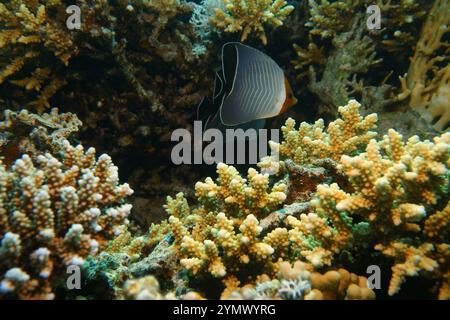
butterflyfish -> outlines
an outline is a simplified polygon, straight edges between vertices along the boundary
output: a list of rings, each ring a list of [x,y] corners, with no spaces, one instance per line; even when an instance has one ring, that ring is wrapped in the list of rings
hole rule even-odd
[[[237,42],[230,42],[223,45],[222,50],[222,69],[217,72],[214,83],[214,90],[212,98],[204,98],[199,105],[197,111],[197,119],[202,120],[205,128],[211,127],[222,128],[264,128],[265,119],[274,117],[284,112],[290,107],[296,104],[297,100],[294,95],[287,79],[283,71],[274,60],[259,50]]]

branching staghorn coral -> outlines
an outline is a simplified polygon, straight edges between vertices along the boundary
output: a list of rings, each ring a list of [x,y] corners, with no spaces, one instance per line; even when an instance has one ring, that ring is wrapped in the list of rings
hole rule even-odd
[[[381,30],[370,30],[373,34],[378,33],[383,35],[382,43],[389,51],[398,51],[402,48],[412,45],[416,39],[415,28],[427,14],[428,5],[428,1],[418,0],[401,0],[397,1],[387,0],[378,0],[374,1],[362,0],[335,1],[321,0],[308,0],[309,21],[305,24],[310,30],[310,35],[319,36],[323,39],[332,38],[342,32],[348,30],[355,12],[359,12],[366,13],[367,8],[372,5],[376,5],[380,9],[381,19]]]
[[[430,141],[422,141],[417,137],[410,137],[406,143],[400,134],[392,129],[379,141],[373,139],[375,135],[376,115],[362,117],[359,113],[359,103],[352,101],[340,109],[342,117],[329,125],[327,131],[321,126],[301,125],[298,132],[293,125],[284,127],[284,141],[279,145],[271,144],[281,152],[280,172],[285,177],[271,188],[267,177],[250,168],[247,180],[240,176],[237,170],[224,164],[219,164],[217,181],[210,178],[196,184],[196,194],[198,205],[191,208],[183,194],[167,198],[166,210],[170,219],[159,225],[153,225],[147,237],[153,239],[142,247],[148,256],[129,265],[118,283],[122,289],[126,277],[136,277],[134,284],[139,287],[139,279],[154,274],[168,291],[175,289],[176,298],[192,291],[192,298],[219,297],[220,292],[206,294],[209,282],[221,279],[223,286],[222,298],[241,299],[287,298],[296,299],[373,299],[375,294],[367,288],[366,279],[345,271],[355,260],[392,266],[392,279],[387,293],[394,295],[409,276],[421,276],[429,279],[433,286],[430,291],[443,299],[448,297],[449,288],[448,239],[448,209],[449,135],[445,134]],[[311,279],[280,278],[280,260],[290,264],[298,260],[307,268]],[[322,152],[294,160],[296,153],[287,152],[314,142]],[[136,248],[142,245],[133,246],[128,235],[123,233],[112,247]],[[290,195],[306,182],[308,190],[314,188],[315,193],[299,198]],[[281,153],[283,143],[287,149]],[[293,143],[290,147],[286,144],[288,140]],[[299,134],[303,127],[304,135]]]
[[[33,91],[35,99],[29,104],[41,112],[50,106],[49,100],[58,89],[67,83],[61,76],[60,69],[68,65],[70,58],[78,53],[78,49],[71,34],[65,25],[65,19],[59,19],[65,12],[65,6],[59,1],[47,1],[11,0],[0,4],[0,85],[8,80],[15,85],[21,87],[27,92]],[[49,58],[51,62],[45,63]],[[28,74],[25,70],[31,70]]]
[[[310,41],[310,42],[305,50],[300,46],[296,44],[292,45],[297,55],[296,59],[291,61],[293,65],[297,75],[297,79],[303,80],[302,79],[307,76],[307,71],[310,66],[321,66],[325,65],[325,61],[324,48],[322,47],[319,48],[314,42]]]
[[[324,122],[321,118],[311,125],[303,121],[297,131],[295,128],[295,120],[289,118],[281,129],[283,137],[282,144],[271,143],[271,148],[278,150],[281,158],[288,158],[299,164],[306,164],[318,159],[328,158],[337,161],[345,154],[352,154],[365,146],[376,134],[372,129],[376,129],[377,115],[373,114],[363,117],[359,114],[360,104],[356,101],[351,99],[346,106],[339,107],[338,111],[341,117],[328,125],[326,130],[324,130]]]
[[[333,37],[338,33],[346,29],[350,20],[353,15],[354,11],[358,6],[361,1],[360,0],[342,1],[334,1],[320,0],[318,4],[315,0],[308,0],[310,18],[306,25],[306,26],[311,28],[310,34],[314,35],[318,35],[323,38],[328,38]]]
[[[62,150],[63,143],[70,135],[78,130],[82,123],[74,113],[59,113],[58,108],[53,108],[50,112],[39,115],[28,112],[26,109],[16,112],[6,109],[3,114],[4,120],[0,122],[0,133],[6,137],[0,147],[6,164],[16,159],[20,154],[27,153],[33,155],[38,154],[38,150],[43,151],[49,150],[54,154]]]
[[[252,261],[269,260],[274,250],[271,246],[263,242],[260,235],[262,230],[257,217],[269,212],[281,204],[285,199],[285,186],[282,182],[275,184],[270,190],[268,177],[251,168],[248,173],[247,179],[243,179],[234,167],[221,163],[216,167],[219,176],[216,183],[210,178],[196,184],[196,193],[200,206],[191,212],[182,195],[177,195],[176,199],[168,198],[166,209],[170,215],[169,222],[179,252],[181,265],[195,274],[201,271],[205,271],[216,277],[222,278],[231,270],[238,271],[240,265],[245,266]]]
[[[412,48],[417,41],[421,25],[427,14],[431,5],[430,1],[423,0],[375,1],[358,0],[354,1],[341,1],[311,0],[304,5],[307,12],[306,23],[303,17],[292,23],[298,23],[306,26],[306,30],[296,31],[301,33],[309,33],[307,42],[302,37],[293,41],[297,44],[294,48],[299,58],[292,61],[296,70],[298,81],[302,82],[307,81],[307,90],[320,100],[317,113],[322,116],[330,116],[332,120],[337,117],[337,107],[356,97],[365,107],[368,112],[378,112],[383,130],[394,127],[406,134],[413,123],[420,123],[417,127],[423,137],[429,137],[431,127],[414,112],[409,113],[401,112],[404,106],[399,100],[397,84],[392,79],[405,74],[405,64],[412,53]],[[380,10],[380,29],[371,28],[368,23],[374,19],[374,12],[367,9],[375,7]],[[406,120],[399,125],[394,119],[401,115]],[[309,71],[309,80],[305,78]]]
[[[427,19],[424,24],[406,75],[400,78],[402,88],[402,92],[399,96],[400,99],[409,99],[408,103],[410,107],[417,110],[428,122],[433,124],[436,130],[446,130],[450,125],[450,68],[448,52],[448,42],[445,41],[445,36],[449,34],[450,12],[450,4],[448,0],[436,0],[431,8]]]
[[[399,241],[393,242],[386,246],[379,244],[375,248],[387,256],[392,258],[395,262],[392,268],[392,277],[390,282],[388,291],[389,295],[393,295],[399,292],[401,285],[405,282],[407,277],[417,276],[421,275],[435,279],[438,290],[437,298],[443,300],[448,300],[450,297],[450,253],[449,255],[450,246],[446,243],[437,244],[425,243],[418,246],[409,245]]]
[[[245,215],[239,212],[240,207],[244,213],[253,205],[265,203],[265,207],[257,208],[252,212],[263,216],[269,209],[278,207],[284,197],[284,187],[282,182],[271,188],[265,187],[268,177],[250,169],[249,180],[256,177],[256,182],[244,183],[243,187],[249,195],[247,204],[245,208],[235,203],[225,204],[225,198],[206,191],[204,184],[218,192],[228,192],[232,180],[243,180],[235,169],[222,164],[218,168],[221,180],[202,183],[196,187],[198,194],[198,206],[190,208],[183,194],[179,193],[173,198],[168,196],[165,208],[170,218],[158,224],[153,224],[145,237],[130,237],[129,232],[125,231],[115,238],[101,254],[88,260],[88,264],[84,267],[88,286],[102,283],[103,295],[124,298],[127,290],[123,288],[126,281],[135,278],[136,282],[129,282],[145,291],[145,277],[153,275],[163,282],[166,289],[176,288],[176,297],[186,299],[197,299],[202,298],[190,288],[187,278],[183,276],[188,270],[193,277],[206,278],[211,275],[222,279],[226,275],[238,274],[240,268],[266,261],[271,261],[270,253],[274,250],[267,244],[263,243],[261,233],[263,229],[255,216],[251,214]],[[250,202],[256,194],[260,195],[261,201]],[[136,299],[138,294],[129,296]],[[264,180],[263,184],[255,183]]]
[[[416,42],[417,42],[419,29],[421,24],[427,15],[431,5],[432,5],[432,1],[417,0],[406,0],[394,1],[379,0],[374,3],[380,8],[380,13],[382,17],[380,35],[384,38],[381,42],[380,48],[390,52],[401,53],[401,51],[405,50],[409,52]]]
[[[212,25],[225,31],[232,33],[241,32],[240,42],[245,42],[251,33],[255,32],[258,37],[265,46],[267,43],[267,38],[265,32],[264,25],[270,25],[276,27],[281,26],[285,18],[294,10],[293,6],[287,4],[286,0],[223,0],[225,9],[219,8],[215,10],[215,15],[210,20]]]
[[[337,117],[337,107],[344,104],[358,91],[365,91],[358,88],[369,85],[362,82],[363,80],[358,81],[359,76],[366,73],[373,67],[381,62],[381,59],[376,58],[375,43],[369,36],[365,34],[365,22],[362,14],[356,14],[348,31],[342,33],[333,38],[332,42],[334,49],[327,58],[321,75],[319,79],[314,67],[310,66],[309,71],[309,80],[308,89],[320,99],[322,103],[320,112],[331,114],[333,118]],[[297,61],[295,65],[299,65]]]
[[[288,215],[284,221],[288,228],[277,228],[266,236],[276,233],[275,239],[282,239],[283,245],[276,246],[265,239],[275,250],[275,255],[285,251],[284,256],[296,256],[309,261],[314,268],[336,264],[335,259],[344,251],[348,253],[377,249],[394,259],[393,274],[389,291],[391,295],[397,293],[406,276],[423,275],[432,278],[439,289],[438,297],[446,297],[448,290],[448,260],[444,248],[448,248],[448,182],[450,161],[449,134],[445,134],[430,141],[422,141],[416,136],[410,137],[405,144],[402,136],[392,129],[379,141],[374,140],[375,133],[367,131],[375,126],[376,116],[362,118],[358,113],[359,104],[355,101],[350,101],[348,106],[341,108],[348,114],[330,124],[327,134],[323,132],[323,125],[313,126],[303,123],[299,131],[295,130],[291,119],[283,129],[283,140],[280,145],[272,143],[271,147],[280,152],[281,160],[290,175],[288,182],[288,199],[296,199],[289,195],[297,188],[295,180],[308,181],[305,177],[311,170],[299,166],[320,166],[327,162],[317,160],[329,157],[338,162],[338,166],[332,164],[342,176],[335,176],[335,183],[319,184],[308,209],[309,213],[303,212],[299,216]],[[348,135],[344,138],[337,138],[342,131],[333,129],[337,123],[346,126]],[[270,159],[265,159],[259,166],[267,167]],[[365,129],[356,133],[355,128],[361,124]],[[299,165],[292,171],[292,159]],[[337,147],[333,152],[328,152],[335,142]],[[345,147],[348,140],[353,142]],[[425,262],[420,262],[419,255]]]
[[[355,246],[357,238],[359,243],[369,243],[375,248],[396,259],[389,291],[391,295],[397,293],[406,276],[417,275],[421,272],[428,272],[430,276],[440,280],[448,271],[448,264],[441,254],[440,246],[448,246],[445,242],[434,247],[428,235],[435,235],[431,230],[440,225],[445,226],[447,222],[442,222],[441,213],[432,214],[438,204],[448,200],[448,179],[450,147],[450,137],[448,133],[434,139],[434,143],[427,141],[420,141],[417,136],[412,137],[405,143],[397,132],[392,130],[378,143],[374,140],[369,141],[365,152],[353,157],[343,155],[340,161],[340,168],[348,178],[353,192],[345,192],[335,183],[328,185],[318,185],[316,198],[313,202],[317,213],[302,215],[301,220],[291,217],[289,222],[298,232],[301,246],[310,235],[317,243],[309,243],[312,256],[305,257],[315,265],[331,264],[333,254]],[[407,240],[420,236],[422,243],[418,248],[408,246]],[[416,256],[416,263],[412,265],[412,260],[401,267],[402,251],[406,260]],[[440,256],[433,261],[425,260],[421,265],[419,258],[428,259],[427,255],[432,257]],[[426,231],[422,233],[422,224],[428,214],[430,220],[425,221]],[[353,223],[353,217],[357,217],[361,222]],[[448,237],[441,241],[448,242]],[[310,253],[306,250],[303,254]]]
[[[210,178],[206,178],[204,182],[199,182],[195,185],[196,195],[199,201],[207,211],[222,212],[230,216],[238,218],[243,218],[250,214],[260,217],[272,211],[285,200],[286,185],[281,181],[277,183],[270,188],[268,175],[259,173],[253,168],[248,169],[247,179],[242,178],[239,173],[234,167],[222,163],[217,165],[217,169],[218,177],[216,183]]]
[[[121,231],[121,226],[128,223],[127,217],[132,205],[124,203],[124,198],[134,191],[126,184],[118,184],[118,168],[114,166],[109,156],[105,154],[96,159],[95,149],[91,148],[85,151],[81,144],[74,148],[66,139],[63,143],[63,152],[58,156],[54,156],[49,153],[38,155],[34,161],[26,154],[16,161],[10,170],[0,163],[0,272],[1,276],[0,289],[0,296],[24,299],[55,299],[54,288],[66,272],[66,268],[71,265],[81,265],[87,256],[96,252]]]

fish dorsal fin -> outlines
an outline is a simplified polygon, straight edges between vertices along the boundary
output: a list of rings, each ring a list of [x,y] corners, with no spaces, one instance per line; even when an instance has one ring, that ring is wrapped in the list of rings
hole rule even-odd
[[[251,47],[236,42],[225,44],[223,48],[223,69],[225,81],[225,94],[219,109],[220,118],[223,124],[227,126],[233,126],[260,119],[269,118],[278,115],[284,103],[286,96],[284,80],[284,72],[272,59],[265,54]],[[231,67],[235,63],[234,73]],[[231,85],[228,83],[231,78],[233,79]]]

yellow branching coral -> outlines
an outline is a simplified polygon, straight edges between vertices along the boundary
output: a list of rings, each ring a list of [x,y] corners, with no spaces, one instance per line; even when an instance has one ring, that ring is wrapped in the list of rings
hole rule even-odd
[[[346,25],[354,14],[354,9],[358,6],[360,2],[359,0],[342,1],[331,1],[323,0],[317,1],[313,0],[309,0],[308,3],[310,16],[310,20],[305,25],[311,28],[310,34],[314,35],[318,35],[324,38],[334,37],[336,34],[344,29]]]
[[[322,119],[317,120],[313,125],[303,122],[298,130],[295,129],[295,121],[290,117],[282,128],[283,142],[278,146],[272,142],[271,148],[279,149],[280,156],[283,158],[290,158],[295,162],[300,164],[309,163],[314,159],[330,158],[337,161],[345,154],[349,155],[363,147],[377,134],[369,130],[376,128],[377,115],[373,113],[363,118],[359,113],[360,104],[356,100],[351,100],[347,105],[339,108],[339,112],[342,118],[330,123],[325,132],[324,127],[324,123]]]
[[[436,278],[448,272],[448,262],[428,239],[433,238],[448,241],[444,232],[441,238],[436,234],[449,223],[445,219],[447,208],[432,215],[435,205],[448,199],[448,178],[450,159],[450,134],[446,133],[434,138],[434,142],[422,141],[416,136],[411,137],[405,144],[400,134],[391,129],[381,142],[370,140],[365,152],[353,157],[343,155],[340,162],[340,169],[348,177],[353,192],[347,193],[336,184],[318,186],[314,203],[318,215],[323,218],[320,228],[314,225],[300,229],[296,220],[294,226],[302,232],[304,237],[312,236],[319,241],[319,250],[325,249],[330,253],[354,246],[355,237],[374,237],[375,240],[368,240],[379,250],[395,259],[389,293],[393,294],[397,293],[406,276],[418,275],[420,271],[433,273]],[[418,248],[401,242],[403,235],[410,234],[423,237],[422,243]],[[352,219],[357,216],[363,221],[353,225]],[[420,234],[426,215],[431,215],[425,222],[424,233]],[[334,236],[329,224],[336,230],[338,237]],[[316,229],[325,231],[318,236]],[[438,246],[449,246],[445,242]],[[324,237],[325,233],[331,237]],[[334,241],[330,245],[329,240]]]
[[[200,205],[191,211],[181,193],[174,198],[169,197],[165,209],[171,215],[168,219],[180,260],[181,265],[194,273],[205,272],[220,278],[228,275],[230,271],[235,272],[251,262],[270,261],[275,249],[271,245],[277,246],[286,246],[274,237],[263,238],[261,234],[262,230],[257,217],[261,217],[278,207],[285,199],[286,184],[279,182],[270,189],[268,176],[260,173],[253,169],[249,169],[247,179],[242,178],[234,167],[221,163],[217,165],[218,178],[216,183],[210,178],[196,184],[196,195]]]
[[[0,162],[0,270],[1,277],[0,288],[0,297],[15,297],[23,299],[54,299],[53,287],[60,276],[66,273],[66,267],[70,265],[80,265],[88,254],[94,254],[110,239],[120,233],[122,225],[127,224],[127,218],[132,206],[123,202],[124,198],[133,192],[127,184],[119,184],[117,167],[113,165],[110,157],[105,154],[96,159],[95,149],[91,148],[85,151],[81,145],[74,147],[65,139],[61,156],[56,157],[48,153],[39,155],[34,161],[26,154],[16,161],[10,170]]]
[[[208,232],[202,233],[189,233],[188,229],[182,226],[179,220],[173,216],[169,217],[169,222],[172,227],[176,243],[179,242],[180,252],[180,262],[183,267],[191,271],[195,274],[201,271],[206,271],[215,277],[224,277],[229,270],[235,271],[239,271],[239,265],[246,265],[252,261],[270,260],[270,257],[274,250],[270,245],[262,241],[260,236],[262,229],[259,225],[259,222],[254,215],[249,215],[239,224],[235,227],[235,221],[226,217],[224,213],[219,213],[215,218],[215,224],[208,227]]]
[[[426,275],[437,281],[440,298],[448,295],[448,255],[444,249],[448,247],[448,181],[450,161],[450,133],[445,133],[430,140],[421,141],[416,135],[404,142],[400,134],[391,128],[380,142],[372,139],[376,134],[367,130],[375,126],[376,115],[361,118],[357,112],[359,105],[352,100],[344,111],[343,118],[331,123],[326,134],[321,123],[314,125],[302,124],[299,131],[295,131],[293,120],[288,120],[283,129],[284,139],[281,144],[271,146],[279,151],[286,165],[291,160],[304,165],[318,165],[318,159],[329,158],[337,161],[337,172],[345,177],[340,183],[319,184],[311,203],[315,212],[303,213],[298,216],[288,216],[285,220],[286,228],[277,228],[267,234],[264,240],[284,257],[296,256],[307,260],[315,269],[334,264],[335,258],[345,251],[375,249],[394,259],[393,273],[389,293],[396,294],[407,276]]]
[[[5,3],[0,3],[0,48],[2,52],[0,56],[0,84],[7,80],[29,91],[37,91],[37,99],[30,104],[40,112],[50,107],[48,100],[59,88],[65,84],[64,80],[55,75],[49,68],[40,66],[39,59],[44,59],[48,51],[64,65],[67,65],[71,57],[77,53],[77,49],[73,42],[72,37],[65,25],[59,23],[55,17],[59,10],[66,9],[57,1],[41,1],[13,0]],[[20,71],[26,66],[32,69],[30,76],[23,77]],[[53,11],[50,15],[48,10]]]
[[[409,67],[408,71],[404,77],[400,78],[402,88],[402,92],[399,96],[400,99],[409,99],[409,106],[417,110],[429,122],[433,124],[435,129],[440,130],[448,129],[450,121],[450,68],[448,52],[448,44],[444,40],[450,29],[450,6],[448,0],[436,0],[433,5],[424,24]]]
[[[243,216],[250,214],[257,216],[268,213],[286,200],[286,186],[283,182],[279,182],[269,189],[269,178],[268,174],[262,174],[251,168],[248,170],[247,179],[242,178],[236,169],[223,163],[219,163],[217,166],[218,179],[216,184],[211,178],[206,178],[205,182],[197,182],[195,186],[196,195],[207,210],[216,210],[216,212],[222,211],[234,217]]]
[[[450,236],[450,200],[444,209],[435,213],[427,218],[424,225],[424,231],[427,236],[432,239],[437,239],[442,241]]]
[[[417,136],[411,137],[406,144],[402,141],[402,136],[392,128],[379,144],[372,139],[367,147],[366,152],[354,157],[343,156],[341,160],[341,167],[356,190],[352,195],[345,194],[343,199],[337,202],[336,208],[338,211],[357,212],[369,221],[376,231],[384,234],[389,233],[393,227],[400,227],[408,231],[416,231],[420,229],[416,222],[421,220],[426,214],[426,205],[435,205],[442,196],[442,187],[446,185],[448,170],[450,134],[445,134],[434,139],[434,143],[427,141],[419,141]],[[384,157],[380,151],[380,146],[386,152]],[[318,190],[319,197],[323,191]]]
[[[310,28],[310,34],[316,36],[323,38],[333,38],[340,33],[345,31],[352,22],[352,19],[359,14],[365,12],[372,5],[376,5],[382,14],[382,30],[378,31],[383,37],[382,43],[390,51],[398,51],[406,48],[414,43],[415,37],[413,25],[420,24],[423,17],[427,15],[427,6],[426,2],[415,0],[408,0],[388,1],[378,0],[374,1],[370,0],[308,0],[307,5],[309,13],[309,19],[305,25]],[[377,31],[372,29],[371,33],[375,34]]]
[[[380,250],[384,254],[395,259],[395,264],[392,268],[392,272],[393,272],[388,291],[389,295],[395,295],[400,289],[402,283],[406,281],[406,276],[417,276],[421,272],[436,273],[439,266],[438,262],[432,258],[430,256],[434,250],[434,246],[430,243],[425,243],[418,247],[411,246],[401,242],[393,242],[386,246],[377,244],[376,249]],[[448,250],[448,245],[445,249]]]
[[[126,224],[120,228],[116,229],[119,234],[113,240],[109,241],[107,247],[102,251],[109,253],[119,253],[126,254],[129,258],[130,261],[135,261],[141,257],[142,249],[147,243],[147,238],[143,236],[133,237],[129,230],[127,230]]]
[[[293,6],[287,4],[286,0],[223,0],[225,8],[223,10],[219,8],[215,8],[215,14],[210,21],[212,25],[230,33],[241,32],[241,42],[245,42],[253,30],[265,46],[267,43],[267,37],[264,29],[264,25],[271,25],[277,27],[282,25],[285,18],[294,10]]]
[[[308,68],[313,65],[320,65],[324,64],[325,60],[325,55],[323,47],[318,47],[311,39],[308,45],[305,49],[298,45],[294,43],[293,47],[297,55],[296,59],[291,61],[292,64],[297,72],[297,78],[301,78],[306,76]]]
[[[336,228],[332,228],[324,217],[320,217],[315,213],[310,213],[308,214],[301,214],[299,219],[293,216],[288,216],[286,223],[290,226],[289,235],[289,239],[294,246],[300,250],[300,254],[316,268],[322,267],[324,265],[331,265],[333,254],[339,252],[340,248],[347,244],[349,235],[348,232],[339,233]],[[313,243],[308,239],[314,239]]]

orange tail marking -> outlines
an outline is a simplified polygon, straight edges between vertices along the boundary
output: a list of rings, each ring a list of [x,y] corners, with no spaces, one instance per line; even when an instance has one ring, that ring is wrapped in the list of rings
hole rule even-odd
[[[286,76],[284,78],[285,88],[286,98],[282,107],[280,111],[280,114],[284,113],[286,111],[292,106],[296,104],[298,100],[296,98],[293,93],[292,89]]]

